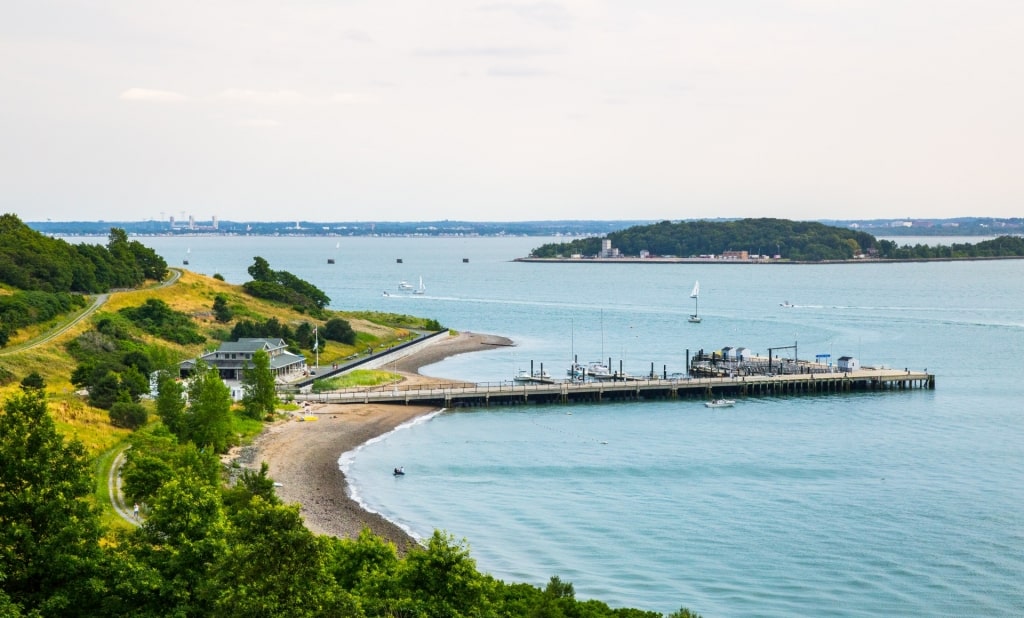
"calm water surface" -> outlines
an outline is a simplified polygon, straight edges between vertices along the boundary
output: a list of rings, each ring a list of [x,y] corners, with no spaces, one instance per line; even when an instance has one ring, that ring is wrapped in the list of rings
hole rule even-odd
[[[866,364],[927,370],[938,375],[935,391],[740,399],[734,408],[710,410],[696,401],[490,408],[439,414],[414,423],[341,458],[359,499],[422,538],[438,527],[468,541],[479,567],[502,579],[544,585],[553,574],[573,583],[578,597],[666,612],[686,606],[707,616],[1024,616],[1024,420],[1024,361],[1024,261],[807,266],[526,264],[509,261],[548,239],[451,239],[143,238],[174,266],[188,256],[190,269],[242,283],[255,255],[316,284],[332,298],[332,308],[382,310],[432,317],[450,328],[505,335],[517,346],[452,358],[424,370],[426,374],[480,381],[506,381],[533,361],[558,377],[572,360],[608,360],[634,373],[682,371],[687,352],[740,345],[766,355],[768,347],[796,345],[800,357],[853,355]],[[685,322],[694,305],[688,291],[700,279],[702,324]],[[422,296],[398,294],[397,283],[422,277],[428,292]],[[389,475],[396,465],[406,466],[406,478]]]

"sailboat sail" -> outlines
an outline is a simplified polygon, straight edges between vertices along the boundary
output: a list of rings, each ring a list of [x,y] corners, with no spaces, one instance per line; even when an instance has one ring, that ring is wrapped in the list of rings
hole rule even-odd
[[[694,299],[695,303],[695,307],[694,312],[689,318],[689,322],[694,323],[699,323],[701,320],[698,309],[699,285],[699,280],[695,282],[692,292],[691,291],[690,297]]]

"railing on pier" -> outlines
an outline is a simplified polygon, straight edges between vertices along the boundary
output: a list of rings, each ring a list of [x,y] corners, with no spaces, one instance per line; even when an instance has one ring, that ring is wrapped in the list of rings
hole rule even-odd
[[[710,399],[722,396],[760,396],[839,393],[878,390],[935,389],[935,376],[929,373],[869,368],[847,373],[814,373],[789,375],[662,379],[638,379],[586,382],[558,382],[550,384],[502,382],[498,383],[443,383],[404,386],[400,384],[381,387],[350,389],[323,393],[294,395],[295,400],[337,404],[378,403],[441,406],[445,407],[506,405],[528,403],[568,403],[677,398],[699,398]]]

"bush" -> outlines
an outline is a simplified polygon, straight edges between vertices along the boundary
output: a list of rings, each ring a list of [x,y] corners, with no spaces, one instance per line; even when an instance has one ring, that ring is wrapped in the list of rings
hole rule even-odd
[[[118,401],[113,404],[109,411],[110,419],[113,425],[134,430],[144,425],[148,420],[148,412],[145,407],[137,403],[122,401]]]

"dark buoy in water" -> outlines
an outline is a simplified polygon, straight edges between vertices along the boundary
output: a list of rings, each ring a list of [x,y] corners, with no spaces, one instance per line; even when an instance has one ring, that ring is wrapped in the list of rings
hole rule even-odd
[[[402,258],[397,258],[396,261],[396,263],[403,263],[403,262]]]
[[[469,259],[467,258],[463,258],[462,261],[464,263],[468,263],[469,261]]]

